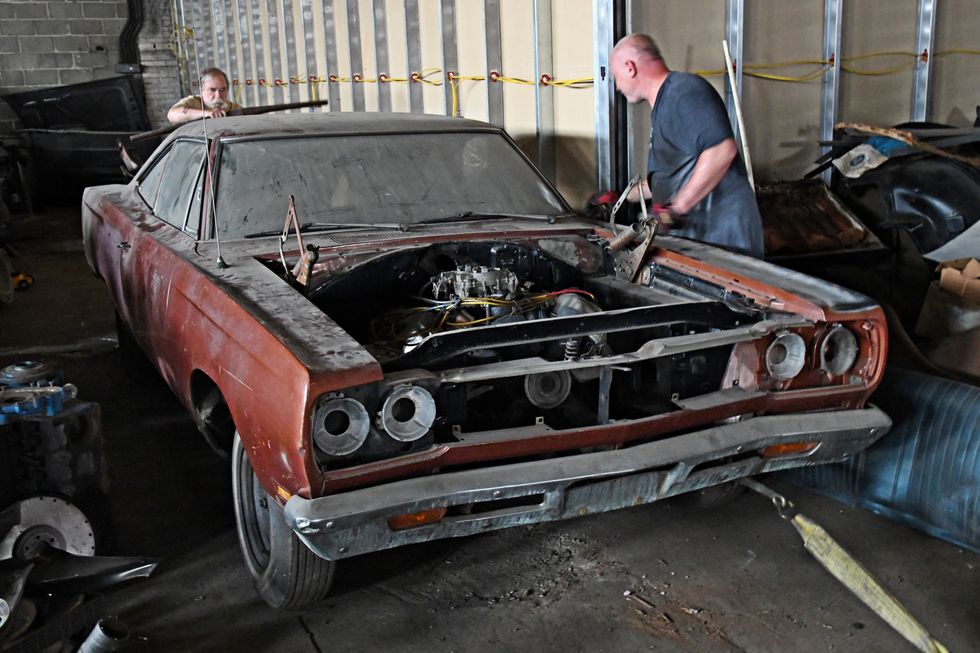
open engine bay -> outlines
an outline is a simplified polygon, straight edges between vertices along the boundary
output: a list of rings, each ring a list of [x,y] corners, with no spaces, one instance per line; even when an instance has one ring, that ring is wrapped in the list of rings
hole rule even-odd
[[[668,356],[650,349],[654,343],[750,325],[766,317],[760,309],[714,300],[672,283],[653,281],[647,287],[617,278],[600,248],[575,236],[547,241],[447,243],[383,254],[312,286],[308,298],[365,347],[382,365],[387,383],[341,392],[328,401],[318,448],[346,457],[373,458],[419,450],[437,442],[454,442],[467,433],[534,427],[568,429],[652,416],[676,409],[675,401],[721,390],[732,351],[731,341],[683,348]]]

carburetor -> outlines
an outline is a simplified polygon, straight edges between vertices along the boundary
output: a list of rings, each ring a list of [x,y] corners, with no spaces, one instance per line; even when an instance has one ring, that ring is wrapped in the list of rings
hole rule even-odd
[[[481,298],[485,297],[514,298],[518,290],[519,281],[516,275],[510,270],[483,266],[476,266],[464,265],[453,271],[446,271],[432,278],[432,295],[434,299],[444,301],[454,298]]]

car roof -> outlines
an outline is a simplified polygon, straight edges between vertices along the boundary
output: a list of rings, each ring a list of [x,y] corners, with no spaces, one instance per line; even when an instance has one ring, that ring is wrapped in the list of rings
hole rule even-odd
[[[312,113],[274,113],[203,120],[196,120],[181,126],[172,133],[170,139],[182,136],[203,136],[206,128],[207,136],[223,138],[248,136],[273,137],[278,135],[293,136],[299,133],[320,134],[369,134],[403,132],[430,132],[492,130],[499,131],[498,127],[479,121],[445,116],[421,114],[364,112],[316,112]]]

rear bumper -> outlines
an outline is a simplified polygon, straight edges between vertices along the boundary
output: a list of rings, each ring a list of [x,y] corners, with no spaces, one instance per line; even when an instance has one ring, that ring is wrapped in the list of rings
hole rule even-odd
[[[313,499],[292,496],[285,508],[287,522],[313,552],[324,558],[333,560],[414,543],[463,536],[515,526],[551,521],[649,503],[659,499],[765,472],[837,461],[862,451],[891,427],[891,420],[876,407],[854,410],[762,416],[625,448],[413,478]],[[393,531],[388,524],[390,517],[445,507],[451,510],[439,523]],[[817,443],[816,448],[801,456],[763,459],[757,451],[774,444],[802,441]]]

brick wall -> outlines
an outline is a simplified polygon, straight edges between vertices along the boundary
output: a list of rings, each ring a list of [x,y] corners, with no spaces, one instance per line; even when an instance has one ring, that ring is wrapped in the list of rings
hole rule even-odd
[[[0,95],[4,94],[96,80],[117,76],[116,66],[119,62],[119,37],[126,22],[128,13],[126,0],[0,0]],[[171,20],[168,0],[142,0],[146,17],[138,40],[150,119],[157,125],[164,119],[166,110],[180,95],[175,58],[170,50]],[[0,102],[0,133],[10,133],[19,126],[15,115],[6,103]]]

